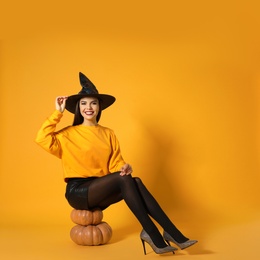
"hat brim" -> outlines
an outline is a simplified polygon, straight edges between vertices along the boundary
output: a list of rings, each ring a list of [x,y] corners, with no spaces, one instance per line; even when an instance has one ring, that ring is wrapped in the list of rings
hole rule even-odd
[[[116,98],[110,95],[104,94],[79,94],[75,95],[69,96],[67,100],[66,99],[66,104],[65,108],[70,112],[74,114],[75,113],[76,105],[79,100],[84,97],[95,97],[101,101],[101,109],[103,110],[110,106],[115,102]]]

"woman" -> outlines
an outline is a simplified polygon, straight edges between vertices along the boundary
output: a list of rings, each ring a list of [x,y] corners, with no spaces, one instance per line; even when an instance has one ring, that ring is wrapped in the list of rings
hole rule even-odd
[[[137,218],[143,228],[140,237],[143,244],[144,252],[146,254],[144,242],[147,242],[157,254],[172,252],[178,249],[169,245],[171,241],[182,249],[190,246],[196,243],[196,240],[190,240],[181,233],[170,220],[144,185],[140,178],[132,177],[132,167],[123,160],[117,138],[112,130],[98,124],[102,111],[114,103],[115,99],[112,95],[99,94],[95,86],[84,74],[80,73],[79,76],[82,89],[78,94],[70,96],[60,96],[55,99],[56,110],[43,124],[37,135],[36,142],[47,151],[61,159],[64,171],[64,179],[67,183],[66,192],[66,197],[70,205],[76,209],[87,210],[91,210],[95,208],[105,209],[112,204],[124,200],[129,208]],[[74,121],[72,126],[69,126],[59,131],[55,131],[57,125],[61,119],[65,108],[74,114]],[[151,217],[160,224],[164,231],[162,236],[154,223],[151,219]]]

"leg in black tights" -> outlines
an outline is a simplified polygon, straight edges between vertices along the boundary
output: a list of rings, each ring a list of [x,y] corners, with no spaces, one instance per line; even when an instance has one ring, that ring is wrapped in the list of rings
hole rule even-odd
[[[170,234],[180,242],[187,240],[170,221],[159,205],[143,184],[139,178],[134,178],[130,175],[126,176],[120,176],[119,173],[114,173],[94,180],[89,186],[88,199],[88,203],[91,208],[97,207],[104,209],[110,205],[124,199],[127,205],[137,218],[145,230],[150,236],[157,247],[165,247],[166,245],[162,237],[157,228],[148,215],[150,215]]]
[[[188,240],[176,227],[171,221],[162,209],[158,203],[152,195],[147,189],[143,183],[140,178],[135,177],[134,179],[141,197],[149,215],[160,224],[161,227],[174,238],[177,242],[182,243],[187,241]]]
[[[120,176],[120,172],[116,172],[94,180],[90,185],[88,191],[88,204],[90,208],[100,207],[99,208],[103,209],[110,205],[119,201],[123,198],[127,205],[137,218],[144,229],[149,235],[155,244],[158,248],[162,248],[167,246],[160,233],[156,226],[150,218],[148,214],[144,204],[137,189],[136,183],[135,182],[131,175]]]

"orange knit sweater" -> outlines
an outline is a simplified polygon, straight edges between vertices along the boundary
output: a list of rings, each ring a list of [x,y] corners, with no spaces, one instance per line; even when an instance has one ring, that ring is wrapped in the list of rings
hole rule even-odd
[[[55,131],[57,125],[60,121],[63,115],[62,113],[56,110],[43,124],[38,132],[35,142],[47,151],[61,159],[64,171],[64,179],[71,178],[89,177],[94,176],[100,177],[113,172],[119,171],[120,169],[125,163],[121,155],[119,143],[114,133],[111,129],[99,125],[93,126],[87,126],[81,125],[73,126],[69,126],[58,131]]]

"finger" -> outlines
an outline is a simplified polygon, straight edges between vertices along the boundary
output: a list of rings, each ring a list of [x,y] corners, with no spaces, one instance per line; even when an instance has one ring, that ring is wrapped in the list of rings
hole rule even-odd
[[[120,170],[123,172],[126,170],[126,165],[123,165]]]
[[[132,172],[132,168],[131,165],[128,165],[126,171],[128,172]]]
[[[125,174],[128,175],[132,174],[132,170],[130,170]]]
[[[66,99],[65,97],[61,97],[60,99],[59,97],[59,101],[63,103]]]

